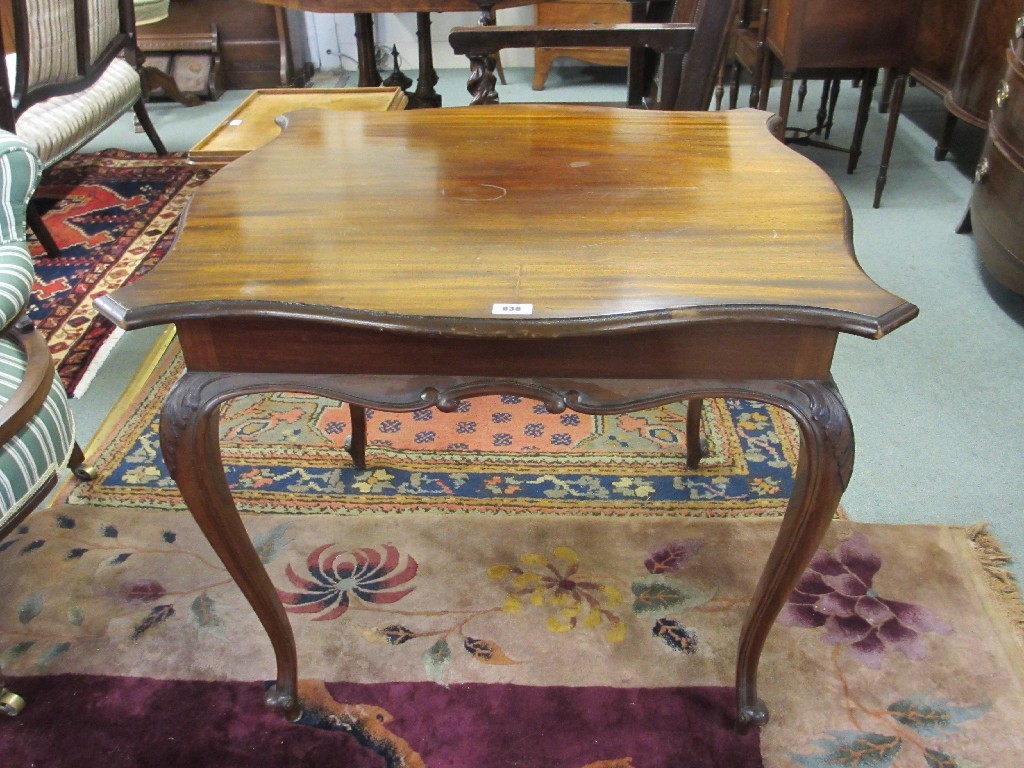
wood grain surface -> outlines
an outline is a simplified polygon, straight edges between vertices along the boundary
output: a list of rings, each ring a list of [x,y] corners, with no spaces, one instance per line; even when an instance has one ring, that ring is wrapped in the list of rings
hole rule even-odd
[[[306,111],[290,114],[282,136],[220,171],[196,193],[173,251],[146,277],[100,300],[100,310],[124,327],[228,315],[276,316],[464,335],[505,336],[512,334],[560,335],[586,321],[586,332],[714,320],[793,323],[878,337],[914,317],[916,308],[872,283],[854,259],[847,202],[824,171],[770,137],[765,112],[670,113],[578,106],[529,105],[381,113]],[[532,304],[528,317],[495,316],[494,304]]]

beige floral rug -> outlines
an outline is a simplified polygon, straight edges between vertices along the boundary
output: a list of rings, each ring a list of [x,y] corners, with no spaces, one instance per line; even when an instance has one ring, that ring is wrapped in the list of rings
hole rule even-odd
[[[1020,605],[992,587],[1013,593],[979,531],[937,526],[885,526],[836,521],[769,638],[761,663],[760,693],[771,711],[770,724],[741,738],[731,727],[737,632],[778,523],[765,519],[702,520],[662,517],[327,516],[245,515],[246,524],[287,608],[297,637],[305,712],[300,723],[286,723],[260,709],[262,685],[275,676],[272,652],[256,620],[186,512],[67,506],[38,512],[0,547],[0,657],[9,685],[30,700],[26,712],[0,724],[10,765],[251,765],[596,768],[912,766],[1016,766],[1024,764],[1024,656],[1014,625]]]

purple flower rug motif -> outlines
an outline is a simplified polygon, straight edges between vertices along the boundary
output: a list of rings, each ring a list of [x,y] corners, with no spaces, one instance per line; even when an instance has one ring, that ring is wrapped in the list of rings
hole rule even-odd
[[[758,693],[772,713],[769,725],[742,736],[734,730],[737,637],[779,524],[775,521],[631,517],[243,515],[244,523],[276,589],[295,596],[289,618],[299,656],[301,722],[291,724],[263,707],[266,680],[275,677],[275,655],[258,621],[187,512],[67,505],[37,511],[0,544],[0,660],[8,687],[29,701],[22,715],[0,722],[5,765],[91,766],[293,766],[363,768],[670,768],[707,766],[797,768],[1024,765],[1024,659],[963,530],[936,526],[875,526],[835,520],[781,623],[773,627],[761,658]],[[849,648],[872,633],[849,633],[850,644],[825,641],[829,619],[855,623],[851,617],[913,629],[916,639],[884,647],[905,652],[854,655]]]
[[[855,535],[843,541],[832,553],[822,549],[814,556],[808,569],[801,578],[778,620],[782,624],[795,627],[815,628],[824,626],[826,631],[822,638],[825,643],[848,647],[852,655],[867,667],[878,670],[887,651],[897,651],[918,662],[925,657],[926,649],[920,634],[930,632],[948,636],[954,629],[925,607],[882,597],[873,589],[872,582],[882,565],[881,558],[872,551],[865,535]]]
[[[832,660],[839,680],[847,677],[837,652],[845,646],[854,660],[872,670],[880,670],[889,651],[896,651],[916,663],[925,660],[928,650],[923,634],[952,635],[954,627],[924,606],[882,597],[872,585],[883,566],[882,558],[873,551],[867,536],[860,532],[841,541],[833,551],[818,550],[777,620],[783,625],[800,628],[826,628],[821,641],[836,648]],[[851,713],[860,708],[875,721],[869,731],[866,719],[852,718],[859,728],[831,732],[815,741],[816,752],[791,752],[789,757],[804,768],[831,768],[835,766],[890,766],[905,753],[918,752],[926,765],[952,768],[967,764],[958,759],[944,742],[960,732],[961,724],[983,717],[990,708],[989,702],[963,707],[943,698],[922,695],[890,700],[885,709],[871,709],[849,694]]]

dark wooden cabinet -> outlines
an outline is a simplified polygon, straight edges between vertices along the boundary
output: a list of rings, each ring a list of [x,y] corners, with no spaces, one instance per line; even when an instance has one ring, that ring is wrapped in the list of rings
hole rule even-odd
[[[973,4],[964,0],[921,0],[920,19],[913,47],[914,60],[912,70],[914,78],[941,96],[945,96],[951,87],[961,44]]]
[[[1017,18],[1024,13],[1024,5],[1021,0],[921,0],[921,20],[914,40],[914,62],[911,72],[915,78],[944,99],[948,117],[936,149],[936,159],[943,159],[947,153],[957,121],[963,121],[981,128],[987,127],[992,102],[1005,67],[1004,54]]]
[[[1016,21],[1015,39],[1004,53],[1003,75],[996,86],[983,156],[977,171],[971,201],[971,223],[982,260],[988,271],[1001,283],[1017,293],[1024,294],[1024,180],[1024,15]]]
[[[309,76],[303,31],[300,24],[290,25],[285,9],[239,0],[172,0],[168,18],[158,23],[138,27],[139,46],[151,57],[162,55],[209,50],[218,58],[216,78],[219,87],[229,89],[249,89],[303,84]]]
[[[980,127],[986,126],[996,91],[1006,66],[1005,52],[1014,27],[1014,21],[1024,10],[1023,0],[975,0],[961,45],[950,89],[945,98],[947,109],[958,118]]]
[[[912,56],[907,40],[913,40],[918,20],[918,0],[878,0],[851,2],[843,0],[771,0],[768,15],[768,46],[785,71],[844,68],[849,69],[909,66]]]

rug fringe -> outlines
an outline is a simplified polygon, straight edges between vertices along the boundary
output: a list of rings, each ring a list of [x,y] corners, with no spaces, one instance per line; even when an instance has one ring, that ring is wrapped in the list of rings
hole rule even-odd
[[[998,604],[1011,623],[1017,643],[1024,648],[1024,599],[1020,586],[1011,570],[1007,566],[1012,562],[1012,558],[1004,552],[995,536],[988,531],[988,523],[981,523],[964,528],[965,532],[979,561],[983,568],[988,586],[997,597]]]

